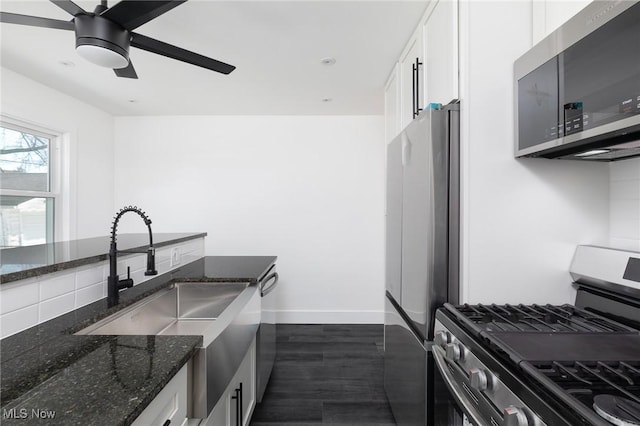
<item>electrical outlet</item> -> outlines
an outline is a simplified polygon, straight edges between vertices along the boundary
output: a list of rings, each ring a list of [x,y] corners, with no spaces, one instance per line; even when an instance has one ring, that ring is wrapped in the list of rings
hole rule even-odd
[[[173,267],[181,263],[181,258],[180,254],[179,247],[175,247],[171,249],[171,267]]]

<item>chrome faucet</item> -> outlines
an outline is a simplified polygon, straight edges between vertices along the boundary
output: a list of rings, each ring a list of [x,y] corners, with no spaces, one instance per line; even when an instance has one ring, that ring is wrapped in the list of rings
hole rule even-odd
[[[110,272],[108,279],[108,303],[111,307],[119,302],[119,291],[133,286],[133,280],[130,276],[130,267],[127,268],[127,278],[120,281],[117,271],[117,255],[123,253],[147,253],[147,269],[144,275],[157,275],[157,271],[155,267],[155,249],[153,246],[153,239],[151,227],[151,221],[145,213],[136,206],[128,206],[121,209],[114,217],[111,229],[111,237],[109,254]],[[141,217],[148,228],[149,236],[149,248],[142,250],[117,250],[116,236],[118,223],[121,217],[128,212],[132,212],[136,213]]]

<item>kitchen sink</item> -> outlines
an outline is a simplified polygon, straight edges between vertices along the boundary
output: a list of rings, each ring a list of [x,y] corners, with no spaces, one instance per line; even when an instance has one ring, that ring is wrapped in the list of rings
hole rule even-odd
[[[80,335],[203,335],[207,329],[247,287],[250,283],[209,283],[177,282],[167,289],[154,294],[133,305],[106,318],[76,333]]]
[[[202,336],[202,344],[196,351],[191,361],[192,372],[187,413],[188,417],[206,419],[226,389],[251,343],[255,339],[261,316],[261,298],[257,286],[246,282],[209,283],[205,282],[176,282],[170,287],[160,291],[76,333],[78,335],[189,335]]]

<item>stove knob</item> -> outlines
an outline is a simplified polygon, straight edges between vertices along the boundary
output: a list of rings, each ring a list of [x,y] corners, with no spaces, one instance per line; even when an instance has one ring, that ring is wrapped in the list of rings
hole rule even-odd
[[[434,343],[439,346],[443,347],[443,348],[452,341],[451,335],[449,332],[445,331],[437,331],[434,338]]]
[[[450,343],[446,345],[446,357],[453,361],[464,360],[465,356],[465,350],[464,346],[458,343]]]
[[[503,410],[503,419],[502,426],[528,426],[529,424],[528,420],[524,412],[521,408],[517,408],[513,406],[509,406]]]
[[[474,368],[469,371],[469,375],[471,388],[480,391],[484,391],[493,387],[493,375],[486,371],[476,368]]]

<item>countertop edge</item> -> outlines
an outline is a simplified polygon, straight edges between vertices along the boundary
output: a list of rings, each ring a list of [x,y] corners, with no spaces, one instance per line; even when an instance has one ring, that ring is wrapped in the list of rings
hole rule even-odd
[[[70,261],[57,263],[50,265],[36,267],[23,271],[19,271],[0,275],[0,285],[53,273],[65,270],[100,262],[108,259],[108,251],[103,254],[96,255]],[[176,238],[154,243],[154,247],[162,247],[195,239],[202,238],[207,236],[206,232],[190,235]],[[137,246],[127,247],[126,250],[136,250],[144,248],[149,244]]]

